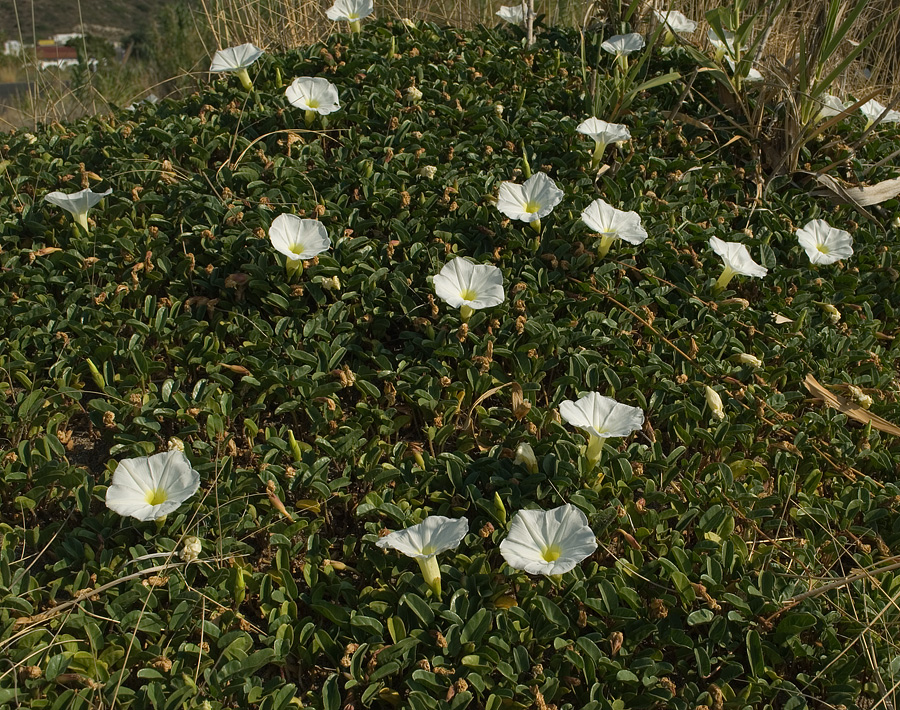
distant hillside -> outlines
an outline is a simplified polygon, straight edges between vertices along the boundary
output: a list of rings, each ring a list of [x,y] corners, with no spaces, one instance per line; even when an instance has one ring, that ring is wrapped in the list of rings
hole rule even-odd
[[[172,0],[9,0],[0,4],[0,31],[5,39],[19,39],[20,32],[25,42],[30,43],[34,37],[43,38],[56,33],[73,32],[83,20],[89,32],[113,40],[145,28],[160,8]]]

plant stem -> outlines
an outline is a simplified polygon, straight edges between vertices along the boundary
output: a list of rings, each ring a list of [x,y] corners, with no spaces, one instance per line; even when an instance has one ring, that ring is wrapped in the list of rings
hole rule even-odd
[[[725,266],[721,275],[714,286],[713,291],[717,293],[727,288],[730,281],[735,274],[734,270],[727,266]]]
[[[435,555],[425,558],[416,558],[421,570],[425,581],[435,594],[437,598],[441,598],[441,575],[439,566]]]
[[[249,76],[248,70],[245,68],[237,70],[236,74],[240,80],[245,90],[250,91],[253,89],[253,84]]]
[[[601,237],[600,244],[598,248],[597,253],[598,258],[604,258],[607,254],[609,250],[615,239],[615,236],[605,235]]]

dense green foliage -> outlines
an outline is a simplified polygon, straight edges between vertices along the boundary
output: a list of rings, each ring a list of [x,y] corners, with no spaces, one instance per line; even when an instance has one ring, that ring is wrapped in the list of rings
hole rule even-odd
[[[790,605],[791,597],[885,559],[900,541],[897,440],[810,400],[802,382],[809,372],[842,395],[854,383],[874,399],[872,411],[898,421],[896,231],[784,180],[759,204],[752,153],[714,116],[692,93],[681,109],[689,124],[667,118],[684,88],[676,82],[641,96],[623,118],[634,138],[596,181],[588,169],[593,145],[574,129],[588,114],[577,33],[546,31],[528,52],[510,30],[459,32],[374,22],[360,35],[257,62],[253,95],[228,75],[202,95],[3,140],[0,371],[0,534],[0,706],[37,708],[148,707],[482,708],[812,707],[864,704],[898,668],[893,644],[899,576],[889,570]],[[522,507],[555,507],[566,500],[584,510],[600,542],[599,551],[559,581],[510,570],[497,551],[509,516]],[[158,525],[119,518],[103,499],[116,461],[164,450],[170,436],[182,439],[202,481],[200,493]],[[468,517],[471,531],[458,550],[441,555],[444,595],[435,599],[412,560],[374,547],[380,533],[417,523],[428,514]],[[593,390],[646,411],[644,431],[606,445],[599,470],[585,471],[582,433],[559,422],[557,406]],[[508,300],[461,325],[458,312],[434,298],[430,279],[453,253],[502,268]],[[532,169],[546,171],[566,193],[535,246],[531,230],[505,219],[492,205],[500,183],[524,168],[523,145]],[[291,284],[265,233],[282,211],[320,217],[335,244]],[[651,238],[636,248],[619,241],[602,261],[579,213],[597,196],[641,215]],[[343,109],[309,131],[278,85],[279,76],[325,76],[338,86]],[[854,256],[842,264],[812,269],[792,230],[816,216],[854,232]],[[745,243],[770,273],[762,280],[737,277],[723,295],[711,292],[722,264],[706,245],[711,236]],[[90,185],[113,188],[87,234],[42,196]],[[848,172],[861,171],[896,149],[881,133],[849,161]],[[532,443],[541,465],[534,476],[511,459],[519,442]],[[186,566],[177,555],[187,534],[203,540],[201,559]],[[703,398],[707,384],[723,396],[727,418],[714,420]],[[648,71],[661,74],[689,61],[679,52],[649,62]],[[824,166],[843,150],[837,142],[807,161]],[[748,352],[764,361],[756,371],[734,359]],[[413,83],[424,93],[418,105],[403,98]],[[516,382],[530,406],[512,407]],[[837,127],[858,135],[862,118]],[[833,324],[824,304],[838,308],[843,319]],[[278,512],[267,486],[292,517]],[[596,58],[598,36],[584,54]]]

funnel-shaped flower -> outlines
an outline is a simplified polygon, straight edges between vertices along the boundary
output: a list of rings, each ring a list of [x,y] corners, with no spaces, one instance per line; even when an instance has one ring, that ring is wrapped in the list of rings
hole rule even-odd
[[[678,34],[690,34],[696,31],[698,24],[696,21],[690,19],[678,10],[672,10],[663,13],[654,9],[654,13],[657,21],[665,26],[667,33]]]
[[[620,238],[632,244],[638,245],[647,239],[648,234],[641,224],[641,217],[634,211],[622,211],[614,208],[603,200],[598,198],[591,203],[581,214],[582,221],[592,229],[600,233],[601,239],[598,254],[600,258],[604,257],[615,239]]]
[[[217,51],[214,56],[209,72],[232,72],[236,73],[245,89],[249,91],[253,86],[249,76],[248,69],[264,52],[253,44],[249,43]]]
[[[503,278],[500,269],[492,265],[474,264],[463,258],[458,257],[445,264],[440,273],[433,277],[433,281],[436,294],[451,306],[461,308],[461,319],[466,322],[475,310],[496,306],[504,301]]]
[[[521,185],[510,182],[503,182],[500,187],[497,204],[497,208],[508,217],[530,223],[538,230],[540,229],[540,219],[550,214],[555,206],[562,200],[564,194],[562,190],[557,187],[554,181],[542,172],[537,172]]]
[[[380,548],[394,549],[416,560],[419,564],[425,581],[438,597],[441,595],[441,576],[436,556],[442,552],[456,548],[468,532],[469,524],[466,518],[453,519],[441,516],[427,516],[423,522],[400,531],[393,532],[379,539],[376,544]]]
[[[714,236],[710,238],[709,244],[713,251],[723,259],[724,269],[716,285],[716,291],[726,288],[732,277],[736,274],[760,278],[767,274],[767,269],[754,261],[750,255],[745,245],[733,242],[726,242]]]
[[[577,125],[576,131],[592,138],[595,142],[595,149],[592,161],[592,169],[598,168],[605,150],[608,144],[626,141],[631,138],[628,128],[623,124],[608,123],[608,122],[592,117]]]
[[[705,395],[706,401],[714,417],[720,420],[724,420],[725,416],[723,401],[717,391],[708,386],[705,386]]]
[[[847,106],[836,96],[829,94],[824,94],[820,100],[820,109],[813,120],[815,124],[827,118],[841,114],[846,110]]]
[[[273,221],[269,231],[270,240],[274,248],[287,257],[287,271],[289,276],[300,272],[303,259],[310,259],[330,248],[331,242],[324,226],[321,222],[311,219],[305,219],[289,214],[281,214]]]
[[[601,48],[607,52],[615,55],[616,58],[623,57],[640,50],[646,45],[643,36],[638,33],[630,33],[628,34],[612,36],[601,44]]]
[[[183,452],[176,449],[151,456],[128,459],[119,462],[113,474],[112,485],[107,489],[106,504],[112,510],[123,516],[130,516],[142,521],[157,520],[174,511],[198,490],[200,478]]]
[[[286,90],[285,94],[289,102],[294,106],[305,110],[305,118],[307,126],[311,125],[316,114],[327,115],[340,109],[339,98],[337,88],[325,78],[297,77]]]
[[[525,19],[525,12],[523,4],[512,6],[501,6],[500,9],[494,14],[503,20],[513,24],[522,24]]]
[[[851,256],[853,252],[852,246],[853,240],[849,232],[831,227],[825,220],[816,219],[809,222],[803,227],[797,231],[797,237],[800,244],[805,250],[812,264],[831,264]]]
[[[372,14],[374,9],[372,0],[335,0],[334,5],[326,11],[326,16],[333,21],[347,21],[350,23],[351,31],[356,32],[360,31],[360,21]]]
[[[90,209],[100,202],[103,198],[112,193],[111,188],[101,193],[95,193],[89,188],[74,193],[68,194],[57,191],[52,192],[45,196],[45,201],[62,208],[71,213],[76,222],[88,231],[87,216]]]
[[[514,463],[525,466],[532,474],[538,473],[538,462],[534,451],[530,444],[526,442],[521,442],[517,447],[515,451]]]
[[[733,58],[735,54],[734,43],[734,34],[724,29],[724,37],[720,38],[713,29],[709,29],[707,37],[714,50],[716,61],[721,61],[727,55]]]
[[[531,574],[560,575],[573,569],[597,549],[597,541],[583,512],[573,505],[566,504],[551,510],[522,510],[516,513],[511,521],[509,535],[500,543],[500,552],[509,566]]]
[[[873,99],[859,107],[861,111],[867,119],[866,129],[873,125],[885,111],[887,107]],[[900,122],[900,111],[894,110],[890,110],[882,117],[880,122],[888,123]]]
[[[604,438],[628,436],[632,432],[641,428],[644,421],[643,411],[639,408],[622,404],[613,399],[592,391],[576,401],[567,400],[562,402],[559,408],[560,414],[566,422],[585,431],[589,436],[587,451],[588,460],[593,466],[599,460]]]

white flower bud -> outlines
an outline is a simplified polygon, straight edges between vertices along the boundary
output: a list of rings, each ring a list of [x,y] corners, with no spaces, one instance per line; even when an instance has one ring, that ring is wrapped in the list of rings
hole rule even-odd
[[[502,117],[505,108],[502,104],[498,103],[494,103],[494,109],[497,115]]]
[[[180,553],[181,559],[186,562],[192,562],[199,558],[202,550],[201,540],[195,536],[187,536],[183,542],[183,548]]]
[[[415,103],[421,100],[423,96],[422,92],[418,88],[414,86],[410,86],[406,91],[406,98],[407,102],[411,103]]]
[[[322,279],[321,284],[322,288],[329,291],[334,290],[336,291],[341,289],[341,285],[338,275],[333,277],[326,277]]]
[[[751,354],[747,353],[740,353],[738,356],[738,361],[742,364],[747,365],[751,367],[758,368],[762,367],[763,363],[762,360]]]
[[[432,179],[435,177],[437,170],[437,166],[426,165],[421,167],[418,173],[421,177],[425,177],[427,179]]]
[[[402,24],[411,29],[417,29],[416,23],[412,20],[409,18],[402,18],[401,20]]]
[[[724,420],[725,414],[723,403],[721,397],[715,390],[708,386],[705,386],[705,395],[707,403],[715,417],[720,420]]]
[[[168,440],[167,445],[167,450],[172,451],[177,450],[183,452],[185,451],[185,447],[184,442],[180,439],[176,437],[173,437]]]
[[[892,221],[892,226],[897,229],[900,229],[900,215],[896,215]]]
[[[34,135],[30,133],[26,133],[22,135],[26,139],[29,144],[33,144],[37,142],[37,137]]]
[[[535,453],[532,448],[528,443],[522,442],[517,446],[514,461],[515,464],[523,465],[528,469],[530,473],[534,474],[538,472],[538,464]]]
[[[868,409],[873,403],[873,398],[865,393],[858,387],[854,385],[848,385],[848,389],[851,395],[853,400],[857,402],[863,409]]]
[[[841,314],[839,310],[834,306],[830,304],[824,304],[822,307],[826,314],[828,314],[830,322],[833,324],[837,324],[841,319]]]

